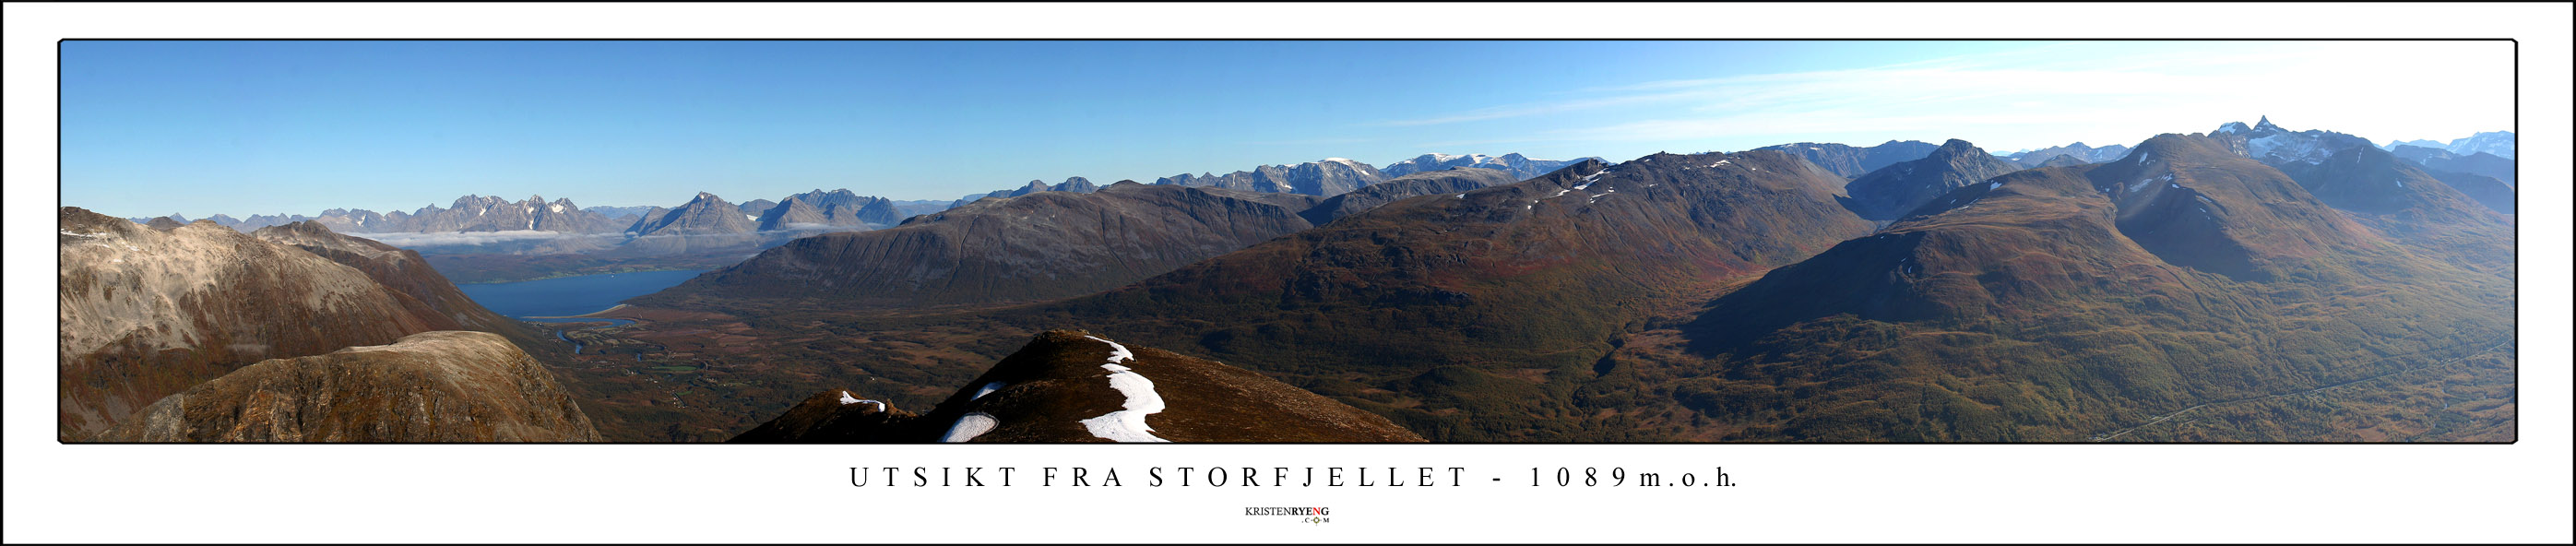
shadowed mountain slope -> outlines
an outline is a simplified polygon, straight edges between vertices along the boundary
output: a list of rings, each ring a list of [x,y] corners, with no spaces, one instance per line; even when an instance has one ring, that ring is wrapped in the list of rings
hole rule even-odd
[[[1845,186],[1849,208],[1864,218],[1875,220],[1892,220],[1954,189],[1982,182],[1992,177],[2021,169],[2021,167],[1994,157],[1967,142],[1953,138],[1921,159],[1896,163],[1860,176]]]

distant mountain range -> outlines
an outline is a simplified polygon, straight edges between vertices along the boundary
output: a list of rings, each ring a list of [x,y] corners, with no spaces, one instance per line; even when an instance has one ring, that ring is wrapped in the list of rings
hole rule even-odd
[[[674,210],[655,206],[579,207],[567,198],[548,201],[538,195],[516,202],[493,196],[466,195],[445,207],[430,205],[408,212],[380,213],[363,209],[330,209],[311,216],[299,214],[254,215],[241,219],[217,213],[207,219],[244,232],[299,221],[318,221],[338,232],[371,234],[545,232],[573,234],[736,233],[701,214],[690,223],[693,227],[674,232],[647,220],[657,209]],[[1221,175],[1177,175],[1156,180],[1155,184],[1222,188],[1261,193],[1285,193],[1329,197],[1407,174],[1457,167],[1493,168],[1524,180],[1562,167],[1567,161],[1531,159],[1516,153],[1502,156],[1428,154],[1389,166],[1398,172],[1384,173],[1365,163],[1340,158],[1290,165],[1272,165]],[[1052,185],[1034,179],[1022,187],[968,195],[956,201],[900,201],[856,194],[847,190],[817,190],[773,200],[764,198],[730,206],[752,223],[753,231],[829,231],[880,228],[900,223],[903,219],[957,207],[988,197],[1013,197],[1047,191],[1089,193],[1101,187],[1082,177],[1072,177]],[[583,252],[600,248],[548,246],[546,251]],[[183,224],[190,219],[174,213],[168,217]],[[151,222],[150,216],[128,219],[139,224]]]
[[[2473,174],[2493,178],[2508,186],[2515,185],[2517,171],[2515,160],[2483,152],[2462,156],[2443,149],[2419,147],[2410,145],[2401,145],[2389,150],[2391,154],[2414,163],[2430,171],[2443,171]]]
[[[796,302],[831,302],[857,307],[905,307],[1047,300],[1092,293],[1130,283],[1204,259],[1406,198],[1457,193],[1512,183],[1509,173],[1483,168],[1455,167],[1401,177],[1326,199],[1301,194],[1249,192],[1212,187],[1141,184],[1125,180],[1094,192],[1035,190],[1017,196],[989,197],[883,230],[830,234],[800,239],[769,250],[738,265],[704,275],[644,300],[690,299],[702,294]]]
[[[1156,179],[1153,185],[1208,187],[1256,193],[1275,193],[1331,197],[1414,173],[1465,167],[1500,171],[1517,180],[1526,180],[1566,166],[1576,161],[1532,159],[1517,153],[1497,157],[1478,154],[1427,154],[1391,164],[1383,170],[1366,163],[1342,157],[1295,164],[1266,165],[1222,175],[1185,173]],[[1036,179],[1018,188],[968,195],[950,206],[962,206],[984,198],[1013,197],[1048,191],[1086,193],[1098,190],[1098,186],[1081,177],[1072,177],[1052,186]]]
[[[2063,155],[2084,163],[2098,163],[2116,160],[2125,155],[2129,150],[2127,146],[2116,144],[2093,149],[2080,141],[2072,144],[2010,154],[2001,158],[2025,168],[2036,168]]]
[[[1153,184],[1219,188],[1260,193],[1284,193],[1327,197],[1344,193],[1392,177],[1367,164],[1344,158],[1329,158],[1324,160],[1290,165],[1264,165],[1249,171],[1238,171],[1224,175],[1192,175],[1186,173],[1157,179]]]
[[[897,202],[881,197],[861,196],[847,190],[818,190],[735,206],[705,192],[677,207],[580,207],[567,199],[546,200],[539,195],[515,202],[494,196],[461,196],[450,207],[428,206],[409,212],[378,213],[362,209],[330,209],[317,215],[255,215],[241,221],[217,214],[208,220],[244,232],[300,221],[317,222],[335,231],[365,234],[396,244],[440,254],[594,254],[642,256],[757,249],[803,235],[832,231],[864,230],[893,225],[905,217]],[[135,223],[150,223],[151,218],[136,218]],[[186,218],[172,215],[173,220],[186,224]]]
[[[2469,137],[2454,140],[2447,144],[2430,140],[2392,141],[2388,144],[2380,146],[2383,150],[2394,152],[2400,146],[2412,146],[2442,150],[2456,156],[2468,156],[2483,153],[2510,160],[2515,158],[2515,134],[2509,131],[2478,132]]]
[[[1391,164],[1379,170],[1388,177],[1400,177],[1421,172],[1436,171],[1456,167],[1466,167],[1498,170],[1510,175],[1515,182],[1537,177],[1581,161],[1600,159],[1595,157],[1577,158],[1573,160],[1555,160],[1531,159],[1517,153],[1511,153],[1498,157],[1475,154],[1456,155],[1444,154],[1426,154]]]
[[[956,208],[987,197],[1015,197],[1038,192],[1051,191],[1081,193],[1090,193],[1098,190],[1099,186],[1082,177],[1068,177],[1064,182],[1053,185],[1046,184],[1039,180],[1031,180],[1024,187],[1008,190],[998,190],[982,194],[970,194],[959,200],[953,202],[946,208]]]
[[[2291,132],[2263,120],[2249,128],[2241,123],[2227,123],[2211,134],[2245,157],[2253,158],[2290,175],[2311,194],[2334,208],[2377,214],[2404,212],[2439,216],[2439,224],[2453,224],[2485,217],[2478,208],[2510,213],[2513,199],[2511,187],[2493,187],[2503,183],[2484,176],[2485,181],[2455,177],[2483,198],[2475,198],[2426,171],[2418,162],[2405,160],[2359,137],[2347,134],[2318,130]],[[2455,165],[2429,154],[2419,156],[2450,167]],[[2456,166],[2474,166],[2468,161]],[[2399,235],[2418,230],[2400,230]]]

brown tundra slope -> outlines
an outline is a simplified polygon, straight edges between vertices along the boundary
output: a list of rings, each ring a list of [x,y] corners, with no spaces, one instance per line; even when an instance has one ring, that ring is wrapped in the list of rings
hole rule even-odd
[[[1812,258],[1778,269],[1716,300],[1678,334],[1685,344],[1635,343],[1619,355],[1688,408],[1689,437],[1716,441],[2081,441],[2086,440],[2355,441],[2491,439],[2511,427],[2510,380],[2513,357],[2510,277],[2475,271],[2463,259],[2409,248],[2372,224],[2419,223],[2340,211],[2279,170],[2231,152],[2224,138],[2162,134],[2115,162],[2015,172],[1951,191],[1871,236],[1843,242]],[[2487,214],[2435,193],[2410,193],[2414,200],[2388,199],[2390,209],[2433,207]],[[2501,398],[2503,411],[2448,415],[2446,398],[2482,412]],[[2455,224],[2476,228],[2491,220],[2471,217]]]
[[[391,345],[353,347],[322,355],[269,360],[248,366],[158,401],[91,440],[129,442],[583,442],[601,440],[590,421],[548,370],[501,336],[481,332],[441,331],[410,335]]]
[[[292,244],[274,243],[206,221],[154,228],[65,206],[58,214],[58,345],[59,439],[85,438],[114,425],[147,404],[260,360],[328,353],[345,347],[388,344],[411,334],[440,330],[489,329],[510,333],[519,327],[434,284],[426,271],[389,262],[418,263],[415,255],[360,257],[367,247],[312,225],[270,234],[290,238],[326,251],[321,255]],[[396,270],[425,274],[407,282]]]
[[[938,213],[914,218],[897,227],[875,231],[831,233],[795,240],[737,265],[709,273],[637,302],[644,304],[697,304],[723,308],[748,302],[811,303],[842,307],[905,307],[1031,301],[1077,296],[1112,288],[1312,226],[1297,214],[1318,199],[1310,196],[1258,195],[1221,189],[1120,182],[1093,193],[1041,192],[1010,198],[989,198]]]

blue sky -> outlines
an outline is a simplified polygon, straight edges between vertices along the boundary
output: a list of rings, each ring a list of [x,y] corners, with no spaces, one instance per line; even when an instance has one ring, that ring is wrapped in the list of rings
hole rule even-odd
[[[939,199],[1080,175],[1099,183],[1344,157],[1379,165],[1430,152],[1628,159],[1655,152],[1734,151],[1778,143],[1966,139],[1997,153],[2076,142],[2132,144],[2158,132],[2197,132],[2264,114],[2290,129],[2326,128],[2375,140],[2450,139],[2512,127],[2512,44],[2501,42],[2073,42],[1134,41],[730,42],[66,41],[62,43],[62,202],[118,216],[303,213],[338,207],[404,211],[470,194],[567,197],[582,205],[675,205],[704,190],[741,202],[825,187],[902,199]]]

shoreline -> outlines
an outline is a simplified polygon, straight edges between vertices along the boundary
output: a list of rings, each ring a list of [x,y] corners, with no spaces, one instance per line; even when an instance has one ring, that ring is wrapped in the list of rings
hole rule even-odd
[[[507,280],[462,282],[450,281],[458,285],[478,285],[505,284],[597,275],[610,275],[632,273],[645,273],[679,271],[708,271],[712,269],[697,269],[685,267],[674,267],[670,268],[652,268],[595,272],[560,272],[545,276]]]
[[[521,317],[521,320],[538,319],[598,319],[621,320],[633,320],[631,319],[615,319],[611,317],[602,317],[597,315],[613,312],[628,307],[627,304],[620,303],[598,311],[574,315],[562,316],[539,316]]]

